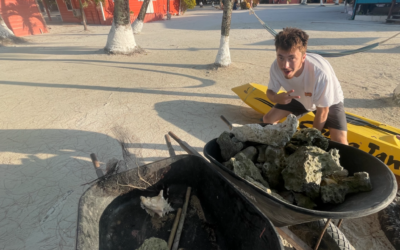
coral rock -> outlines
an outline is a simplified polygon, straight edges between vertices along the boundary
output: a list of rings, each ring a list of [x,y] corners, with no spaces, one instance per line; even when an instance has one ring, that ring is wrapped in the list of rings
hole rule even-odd
[[[257,142],[278,147],[283,147],[291,138],[296,131],[298,124],[297,118],[291,114],[287,118],[284,122],[274,125],[268,125],[264,127],[258,124],[251,124],[243,125],[233,124],[233,127],[231,131],[239,141],[244,142],[248,141]]]
[[[252,161],[246,158],[240,161],[236,160],[233,161],[233,172],[244,179],[246,179],[246,176],[248,176],[260,183],[267,188],[269,188],[269,187],[268,183],[264,180],[261,174],[259,169],[256,167]]]
[[[344,178],[339,180],[338,183],[342,185],[346,185],[348,188],[348,193],[355,193],[360,192],[371,191],[372,189],[372,185],[369,176],[370,175],[366,172],[358,172],[353,174],[355,175],[353,176]]]
[[[221,151],[221,155],[224,161],[227,161],[232,157],[242,150],[244,146],[242,142],[238,141],[233,137],[233,139],[230,133],[225,131],[221,134],[217,140],[218,145],[219,144]]]
[[[300,193],[293,193],[295,202],[296,202],[296,205],[302,207],[309,209],[312,209],[317,206],[316,205],[310,198]]]
[[[257,162],[262,163],[264,163],[266,160],[265,156],[265,152],[268,146],[266,145],[261,145],[256,147],[258,152]]]
[[[154,216],[154,214],[158,214],[161,217],[170,212],[175,210],[168,204],[168,199],[166,200],[164,199],[163,194],[163,190],[161,190],[158,196],[152,197],[148,197],[140,196],[141,202],[141,207],[146,210],[146,211],[149,215]]]
[[[344,185],[341,185],[333,183],[329,185],[321,186],[321,198],[324,203],[330,203],[339,204],[344,202],[346,194],[348,193],[348,187]]]
[[[257,154],[257,149],[254,147],[253,146],[249,146],[235,155],[234,158],[239,161],[244,159],[245,158],[249,159],[253,161],[254,161]]]
[[[135,250],[168,250],[169,248],[167,242],[164,240],[159,238],[151,237],[153,238],[146,239],[141,246],[137,249]]]
[[[318,197],[319,193],[319,186],[321,181],[322,173],[322,167],[318,157],[321,153],[317,150],[325,151],[315,147],[300,147],[297,151],[286,159],[287,164],[286,168],[282,172],[282,176],[284,180],[286,189],[298,192],[305,192],[310,198],[314,198]]]
[[[303,128],[305,129],[298,130],[293,136],[291,140],[291,143],[297,146],[315,146],[325,150],[328,148],[329,144],[329,140],[322,135],[320,131],[315,128]]]

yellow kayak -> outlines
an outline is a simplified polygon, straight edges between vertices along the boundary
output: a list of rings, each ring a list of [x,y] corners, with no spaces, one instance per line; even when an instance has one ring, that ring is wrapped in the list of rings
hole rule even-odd
[[[400,177],[400,140],[396,138],[396,135],[400,135],[400,129],[372,120],[346,112],[346,116],[348,125],[348,137],[349,145],[356,147],[366,152],[375,156],[387,165],[398,178]],[[267,87],[263,85],[253,83],[249,83],[232,89],[245,103],[255,110],[265,115],[274,105],[266,96]],[[299,119],[299,128],[312,127],[315,115],[311,111]],[[322,133],[329,138],[329,130],[323,130]]]

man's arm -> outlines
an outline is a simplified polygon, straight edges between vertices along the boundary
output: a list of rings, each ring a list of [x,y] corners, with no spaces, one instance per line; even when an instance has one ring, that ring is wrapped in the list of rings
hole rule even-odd
[[[313,127],[319,130],[320,131],[322,130],[326,122],[329,112],[329,107],[317,107],[315,118],[313,122]]]
[[[272,102],[280,104],[289,104],[292,100],[293,99],[297,99],[301,97],[299,96],[291,96],[289,95],[295,91],[293,90],[291,90],[287,92],[280,93],[278,94],[273,91],[268,89],[267,92],[267,96]]]

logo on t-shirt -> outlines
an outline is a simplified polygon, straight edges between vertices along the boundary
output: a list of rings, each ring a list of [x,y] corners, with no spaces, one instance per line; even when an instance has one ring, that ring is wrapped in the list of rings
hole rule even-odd
[[[305,92],[305,96],[312,97],[312,93],[310,92]]]

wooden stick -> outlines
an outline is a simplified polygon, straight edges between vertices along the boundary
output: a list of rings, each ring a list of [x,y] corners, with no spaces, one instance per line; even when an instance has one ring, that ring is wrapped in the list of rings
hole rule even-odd
[[[172,245],[175,235],[177,229],[178,223],[180,219],[182,210],[183,209],[179,208],[176,215],[171,232],[170,237],[169,235],[168,245],[168,249],[171,249]]]
[[[299,238],[286,227],[279,227],[281,228],[275,227],[276,231],[286,240],[297,250],[312,250],[312,248],[310,247]]]
[[[182,231],[185,218],[189,201],[191,191],[191,187],[188,187],[187,189],[185,201],[182,212],[181,219],[180,217],[178,228],[172,249],[173,250],[177,250],[178,248],[179,243]]]

